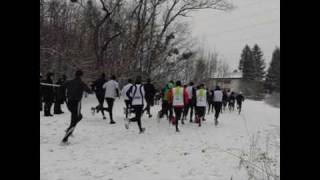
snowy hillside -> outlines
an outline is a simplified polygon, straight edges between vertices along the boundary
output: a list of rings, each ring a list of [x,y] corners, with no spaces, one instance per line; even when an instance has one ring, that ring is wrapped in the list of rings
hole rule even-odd
[[[70,123],[70,114],[64,104],[63,108],[64,114],[51,117],[43,117],[43,112],[40,113],[40,174],[42,180],[124,180],[131,179],[148,180],[152,179],[157,180],[167,179],[172,180],[192,179],[215,180],[248,180],[248,172],[258,177],[273,174],[279,175],[280,157],[280,109],[272,107],[261,101],[244,101],[243,112],[239,115],[235,112],[224,112],[219,119],[220,123],[218,127],[214,127],[213,114],[207,115],[201,127],[188,122],[180,126],[180,133],[176,133],[174,126],[170,125],[165,118],[158,122],[155,117],[160,106],[153,106],[152,111],[153,117],[149,119],[145,114],[142,119],[142,125],[147,131],[143,134],[139,134],[137,123],[131,123],[129,130],[125,129],[123,110],[124,104],[123,100],[116,99],[114,110],[114,119],[117,123],[111,126],[107,113],[107,120],[102,120],[101,114],[91,115],[90,107],[97,105],[97,100],[91,95],[82,101],[82,108],[83,120],[79,123],[74,132],[74,137],[69,138],[70,146],[60,146],[59,144],[64,135],[64,131]],[[268,157],[269,162],[262,160],[267,168],[258,167],[259,162],[256,157],[261,154]],[[255,137],[256,141],[251,138]]]

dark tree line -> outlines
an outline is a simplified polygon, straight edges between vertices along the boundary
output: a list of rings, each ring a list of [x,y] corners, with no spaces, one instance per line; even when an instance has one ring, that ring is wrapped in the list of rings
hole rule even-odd
[[[245,91],[252,91],[246,93],[250,94],[254,94],[253,93],[257,94],[261,93],[266,90],[269,92],[274,92],[272,91],[280,92],[280,48],[276,48],[273,53],[272,59],[269,67],[266,73],[265,69],[266,67],[264,60],[263,53],[260,47],[256,43],[252,49],[247,44],[242,51],[241,57],[239,63],[239,69],[242,71],[243,75],[242,89],[245,89]]]
[[[272,60],[271,61],[270,66],[268,69],[266,78],[265,83],[265,87],[271,92],[280,92],[280,48],[277,47],[274,51],[272,56]]]
[[[243,79],[247,81],[255,81],[259,82],[263,81],[265,74],[265,64],[262,51],[258,45],[256,43],[252,49],[247,45],[244,48],[242,52],[240,61],[239,65],[239,69],[242,70],[243,74]]]

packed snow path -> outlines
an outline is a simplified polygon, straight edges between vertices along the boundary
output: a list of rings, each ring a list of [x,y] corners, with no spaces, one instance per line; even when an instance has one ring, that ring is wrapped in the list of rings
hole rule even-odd
[[[239,155],[242,149],[248,149],[250,135],[259,134],[263,137],[269,136],[275,147],[274,155],[279,160],[280,142],[280,109],[272,107],[261,101],[246,100],[243,105],[243,110],[240,115],[236,112],[224,112],[219,119],[220,124],[216,127],[214,125],[213,114],[206,115],[206,121],[203,122],[201,127],[187,121],[184,125],[180,124],[180,132],[176,134],[174,126],[170,126],[165,117],[158,122],[155,116],[161,105],[157,105],[152,108],[153,117],[149,118],[145,114],[142,119],[142,124],[146,129],[145,134],[139,134],[137,124],[131,122],[129,130],[125,129],[123,111],[124,103],[122,99],[116,99],[114,107],[114,119],[117,124],[109,125],[109,116],[106,112],[107,120],[102,120],[101,113],[92,115],[90,109],[98,104],[94,96],[90,95],[82,100],[82,109],[83,119],[77,126],[74,132],[74,137],[69,138],[71,144],[67,146],[58,145],[66,132],[64,132],[70,122],[70,114],[64,105],[62,106],[65,113],[51,117],[43,117],[43,112],[40,112],[40,175],[42,180],[119,180],[134,179],[145,180],[153,179],[157,180],[164,179],[180,180],[187,179],[229,180],[232,176],[234,180],[247,179],[247,173],[243,170],[239,170],[239,159],[226,152]]]

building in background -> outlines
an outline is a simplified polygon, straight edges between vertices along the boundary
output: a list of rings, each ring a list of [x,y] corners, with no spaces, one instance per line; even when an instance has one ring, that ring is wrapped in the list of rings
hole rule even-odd
[[[229,89],[232,91],[240,91],[240,83],[242,79],[242,72],[231,72],[233,73],[229,73],[222,76],[216,73],[210,78],[205,81],[206,86],[210,88],[209,89],[213,88],[217,85],[221,87],[219,88],[225,89],[223,88]]]

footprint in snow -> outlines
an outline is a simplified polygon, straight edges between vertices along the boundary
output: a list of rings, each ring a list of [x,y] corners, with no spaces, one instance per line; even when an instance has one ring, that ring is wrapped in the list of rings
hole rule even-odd
[[[131,161],[135,164],[139,164],[143,161],[141,159],[138,159]]]
[[[104,174],[102,175],[94,175],[93,177],[97,178],[101,178],[105,176]]]
[[[185,152],[182,154],[185,156],[190,154],[191,153]]]
[[[278,128],[280,126],[274,125],[270,125],[268,126]]]
[[[212,176],[217,177],[221,177],[221,174],[218,173],[220,172],[216,169],[215,169],[209,174]]]

